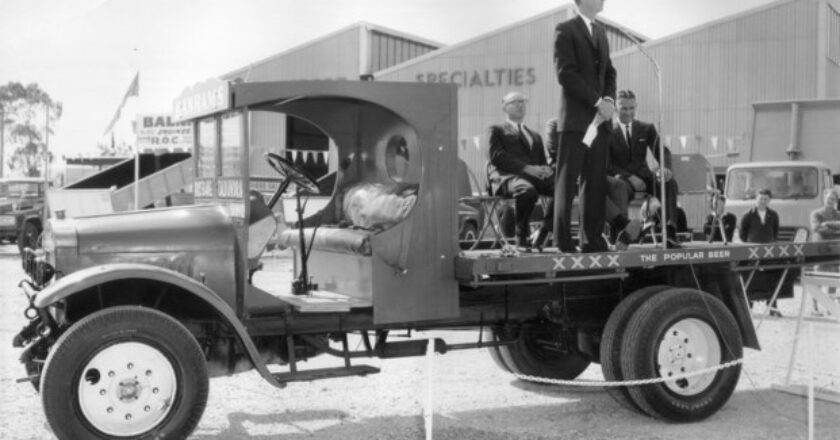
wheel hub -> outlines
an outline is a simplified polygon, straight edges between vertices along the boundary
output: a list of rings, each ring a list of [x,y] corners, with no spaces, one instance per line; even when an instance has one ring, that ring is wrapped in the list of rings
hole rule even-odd
[[[694,318],[687,318],[677,322],[666,331],[660,343],[658,353],[658,363],[660,376],[666,378],[702,370],[719,364],[721,359],[721,346],[716,334],[709,324],[704,321]],[[713,382],[716,372],[712,372],[704,374],[665,382],[666,387],[677,394],[689,396],[703,391]]]
[[[159,350],[146,344],[135,342],[127,342],[110,346],[97,353],[85,367],[78,385],[79,406],[87,421],[97,429],[111,436],[129,436],[141,434],[150,430],[164,420],[169,412],[177,389],[177,380],[171,363]]]

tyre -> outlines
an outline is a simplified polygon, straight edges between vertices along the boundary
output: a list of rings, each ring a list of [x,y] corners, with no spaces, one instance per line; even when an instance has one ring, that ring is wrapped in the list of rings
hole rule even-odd
[[[24,248],[28,247],[33,249],[37,249],[38,239],[41,232],[39,227],[30,221],[23,224],[17,242],[20,252],[23,252]]]
[[[134,306],[107,308],[88,316],[76,323],[59,338],[48,356],[41,380],[41,394],[46,417],[58,439],[120,438],[141,439],[184,439],[190,434],[203,414],[208,394],[208,375],[205,359],[196,340],[184,326],[169,316],[157,311]]]
[[[707,293],[691,289],[671,289],[649,298],[641,305],[628,322],[621,346],[621,371],[626,379],[641,379],[667,377],[701,370],[742,357],[743,347],[740,330],[734,317],[720,300]],[[713,414],[725,404],[732,394],[739,378],[742,367],[738,365],[698,376],[648,385],[635,386],[628,389],[631,398],[648,415],[668,421],[691,422],[702,420]]]
[[[523,325],[516,340],[513,344],[497,347],[504,365],[508,367],[511,372],[522,375],[535,376],[553,379],[571,380],[579,376],[590,364],[589,358],[578,350],[576,345],[568,343],[563,340],[563,332],[559,327],[546,324],[537,324],[529,323]]]
[[[461,248],[465,249],[469,249],[475,244],[478,239],[478,233],[477,226],[471,221],[464,224],[459,239]]]
[[[653,295],[667,290],[671,286],[655,285],[638,289],[622,300],[611,313],[603,330],[599,349],[602,371],[606,381],[620,381],[624,379],[624,375],[621,370],[621,353],[622,337],[633,314],[641,305]],[[624,387],[605,387],[606,392],[625,408],[635,411],[641,411],[630,396],[628,389]]]

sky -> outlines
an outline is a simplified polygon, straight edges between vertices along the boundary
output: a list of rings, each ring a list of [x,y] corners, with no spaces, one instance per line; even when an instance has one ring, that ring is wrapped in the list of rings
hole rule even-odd
[[[140,94],[134,105],[139,113],[170,113],[172,100],[186,87],[268,57],[362,20],[444,44],[457,43],[572,2],[568,0],[159,0],[0,0],[0,85],[11,82],[36,83],[55,100],[63,102],[64,112],[50,140],[50,149],[60,157],[93,154],[136,72],[140,71]],[[653,40],[776,0],[606,0],[602,16]]]

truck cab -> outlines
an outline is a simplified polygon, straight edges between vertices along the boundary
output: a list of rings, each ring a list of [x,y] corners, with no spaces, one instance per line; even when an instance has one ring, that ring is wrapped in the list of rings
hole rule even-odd
[[[731,165],[727,170],[726,180],[724,192],[727,198],[727,211],[731,212],[741,219],[743,215],[755,206],[755,199],[757,191],[763,188],[769,189],[771,193],[771,208],[780,215],[780,240],[789,242],[798,228],[810,229],[810,212],[823,206],[822,198],[823,190],[834,187],[831,171],[825,163],[813,161],[769,161],[765,162],[754,162]]]

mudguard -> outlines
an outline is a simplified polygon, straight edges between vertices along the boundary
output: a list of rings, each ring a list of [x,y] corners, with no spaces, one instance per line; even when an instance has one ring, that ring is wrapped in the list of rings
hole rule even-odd
[[[281,388],[285,386],[277,382],[259,356],[258,351],[244,326],[236,316],[234,310],[214,292],[199,282],[182,274],[162,267],[144,264],[130,263],[115,263],[86,268],[75,272],[62,278],[38,292],[33,301],[33,305],[40,309],[87,289],[107,282],[130,278],[135,279],[139,278],[167,283],[184,289],[210,305],[233,329],[245,348],[252,363],[266,381],[277,387]]]

